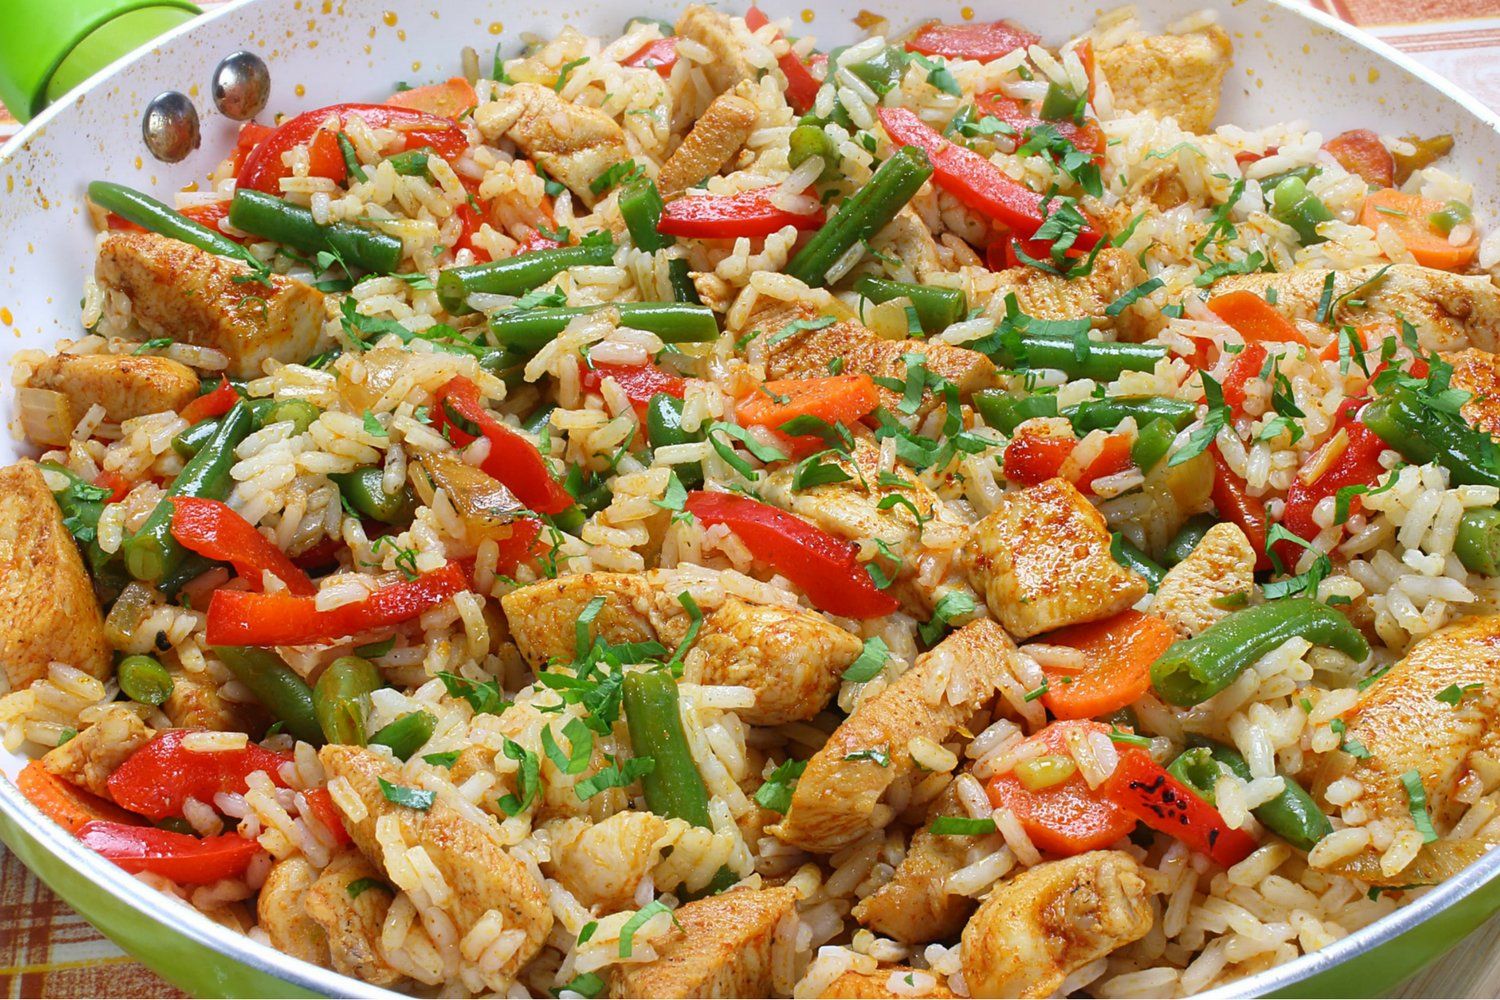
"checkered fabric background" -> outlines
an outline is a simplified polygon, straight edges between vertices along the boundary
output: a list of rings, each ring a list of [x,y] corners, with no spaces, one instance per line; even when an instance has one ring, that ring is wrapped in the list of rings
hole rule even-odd
[[[26,870],[16,858],[0,847],[0,997],[178,997],[183,995],[111,944]],[[1312,4],[1374,34],[1446,76],[1492,106],[1500,106],[1500,0],[1306,0]],[[1467,993],[1472,996],[1494,996],[1499,985],[1494,974],[1477,980],[1440,980],[1423,989],[1412,983],[1402,992],[1412,996]],[[1443,964],[1445,969],[1472,961],[1486,962],[1488,950],[1475,940]],[[0,141],[7,139],[20,127],[0,107]],[[221,6],[224,0],[198,0],[206,10]],[[1486,933],[1483,940],[1493,942],[1496,934]]]

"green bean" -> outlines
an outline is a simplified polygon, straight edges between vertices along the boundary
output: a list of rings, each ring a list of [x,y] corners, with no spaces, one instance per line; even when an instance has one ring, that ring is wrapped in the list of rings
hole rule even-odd
[[[1414,464],[1436,462],[1448,470],[1451,484],[1500,486],[1500,456],[1494,439],[1459,419],[1450,419],[1424,406],[1414,390],[1399,386],[1368,405],[1361,413],[1360,420],[1387,444]]]
[[[181,816],[169,816],[155,823],[154,828],[196,837],[198,833],[191,823]]]
[[[703,440],[703,431],[688,433],[681,427],[683,401],[666,393],[656,393],[649,399],[647,407],[647,428],[648,440],[653,448],[690,443]],[[693,462],[685,462],[672,466],[684,488],[693,489],[702,484],[703,474],[701,463]]]
[[[1320,168],[1311,164],[1304,164],[1263,178],[1259,181],[1262,192],[1272,192],[1282,182],[1289,178],[1296,178],[1305,184],[1321,172]]]
[[[1290,776],[1283,775],[1284,791],[1251,812],[1269,829],[1303,851],[1307,851],[1333,830],[1330,821],[1305,789]],[[1252,772],[1243,758],[1229,747],[1208,740],[1186,750],[1167,767],[1168,772],[1186,784],[1210,804],[1216,804],[1215,785],[1224,770],[1247,782],[1252,779]]]
[[[436,726],[436,718],[425,710],[403,716],[386,725],[369,738],[368,745],[387,746],[397,758],[404,761],[408,759],[430,740]]]
[[[1137,573],[1145,578],[1152,593],[1156,591],[1166,573],[1166,569],[1154,561],[1147,554],[1132,543],[1119,532],[1112,533],[1111,553],[1118,564]]]
[[[1466,569],[1487,576],[1500,575],[1500,511],[1494,507],[1467,510],[1461,518],[1453,546],[1454,551]]]
[[[562,271],[581,266],[607,266],[613,262],[615,249],[612,242],[585,243],[579,245],[538,250],[497,261],[444,269],[439,274],[436,287],[441,305],[449,312],[455,314],[470,312],[465,302],[471,294],[480,293],[519,296],[540,286]]]
[[[250,433],[254,421],[250,407],[242,399],[223,417],[216,432],[184,466],[141,527],[122,544],[126,569],[136,579],[153,583],[172,573],[186,555],[186,549],[172,537],[171,528],[173,509],[171,498],[179,496],[221,499],[227,496],[233,484],[229,471],[237,460],[233,450]]]
[[[396,173],[403,176],[427,176],[429,157],[431,150],[426,147],[420,149],[404,151],[389,157],[387,161]]]
[[[1043,336],[1023,335],[1019,338],[1020,352],[1014,352],[1009,344],[1002,344],[989,356],[1004,367],[1024,370],[1047,369],[1061,370],[1071,378],[1089,378],[1099,381],[1113,381],[1125,371],[1153,372],[1157,361],[1166,356],[1166,348],[1162,345],[1090,341],[1081,359],[1073,340]]]
[[[1296,230],[1303,244],[1311,246],[1325,240],[1317,231],[1317,224],[1332,220],[1334,216],[1319,198],[1309,191],[1304,181],[1296,177],[1288,177],[1277,185],[1272,194],[1271,215]]]
[[[820,287],[826,284],[829,270],[853,247],[872,236],[891,221],[912,198],[931,175],[933,168],[925,152],[913,146],[904,146],[881,164],[867,184],[844,200],[836,212],[813,236],[787,265],[785,272],[811,286]]]
[[[1203,539],[1207,532],[1219,522],[1212,514],[1199,514],[1189,518],[1170,541],[1164,554],[1167,565],[1175,565],[1186,559]]]
[[[362,746],[366,743],[365,721],[368,714],[370,693],[382,686],[382,677],[371,662],[359,656],[344,656],[336,659],[321,673],[313,690],[313,706],[321,731],[328,743]]]
[[[121,691],[130,699],[139,703],[160,706],[170,697],[174,686],[173,679],[165,667],[155,658],[145,655],[132,655],[124,658],[117,667],[117,675]]]
[[[312,691],[304,680],[271,651],[252,647],[214,646],[212,651],[236,677],[276,719],[284,723],[285,729],[297,739],[320,746],[324,741],[314,704]]]
[[[635,246],[647,252],[655,252],[673,244],[675,240],[669,235],[659,232],[658,228],[664,209],[664,202],[654,181],[643,177],[628,184],[619,192],[617,205]]]
[[[198,223],[145,194],[116,183],[98,181],[88,184],[88,198],[98,206],[150,231],[178,240],[213,254],[241,259],[258,268],[262,265],[249,251],[228,237]]]
[[[1131,451],[1132,462],[1144,472],[1150,471],[1169,452],[1178,432],[1169,420],[1157,417],[1139,428],[1136,441],[1132,444]]]
[[[584,516],[590,515],[608,506],[612,497],[612,491],[607,476],[585,471],[579,465],[570,465],[563,479],[564,488],[577,500],[577,507]]]
[[[888,46],[875,55],[863,61],[845,66],[849,71],[872,89],[881,98],[898,85],[907,65],[907,54],[899,49]]]
[[[290,421],[294,426],[294,433],[303,433],[318,419],[322,411],[316,406],[303,400],[292,399],[277,401],[270,405],[260,419],[262,424],[267,426],[278,423]]]
[[[668,261],[668,281],[673,293],[674,302],[702,305],[701,298],[691,278],[689,265],[686,259],[678,257]]]
[[[1050,83],[1044,96],[1040,110],[1041,117],[1048,121],[1071,121],[1081,123],[1084,109],[1084,99],[1069,87],[1054,81]]]
[[[176,568],[162,577],[155,585],[157,590],[170,599],[175,597],[184,585],[211,569],[222,564],[195,553],[189,552]]]
[[[542,431],[550,422],[551,414],[558,409],[558,405],[549,403],[540,407],[525,420],[522,425],[524,430],[533,435],[540,435]]]
[[[551,523],[560,531],[576,534],[588,517],[576,504],[555,515],[551,515]]]
[[[714,341],[719,335],[717,321],[711,309],[705,306],[683,303],[632,302],[593,306],[545,308],[498,314],[490,318],[490,330],[499,343],[517,352],[533,353],[552,340],[575,318],[605,309],[616,310],[620,326],[652,332],[667,343],[704,343]]]
[[[397,238],[377,230],[349,223],[318,224],[311,211],[264,192],[243,188],[236,191],[231,203],[229,218],[232,225],[246,232],[269,239],[308,253],[326,252],[351,265],[374,273],[387,274],[397,269],[403,253],[402,242]]]
[[[1024,421],[1036,417],[1052,417],[1058,415],[1057,399],[1054,393],[1041,393],[1026,395],[1018,395],[997,389],[986,389],[974,394],[974,404],[988,426],[998,429],[1009,435]]]
[[[706,788],[693,759],[679,715],[677,685],[669,671],[638,671],[625,674],[623,700],[633,753],[638,757],[651,757],[655,762],[654,770],[642,777],[642,787],[648,807],[657,814],[669,818],[681,818],[696,826],[712,828]]]
[[[1472,209],[1462,201],[1450,200],[1445,203],[1443,209],[1428,215],[1428,221],[1434,228],[1444,235],[1448,235],[1457,225],[1470,221],[1472,217]]]
[[[866,275],[855,282],[854,291],[874,303],[883,303],[903,296],[910,300],[924,332],[930,334],[938,333],[962,319],[968,311],[967,297],[961,289],[922,285],[888,280]]]
[[[66,479],[67,486],[52,493],[63,515],[63,522],[82,549],[89,567],[96,577],[101,575],[113,558],[99,547],[97,539],[97,525],[107,503],[107,497],[100,495],[102,488],[94,486],[64,466],[51,461],[39,463],[41,469]]]
[[[1127,418],[1134,418],[1139,429],[1156,419],[1166,419],[1176,432],[1184,429],[1196,418],[1197,404],[1169,397],[1142,395],[1088,399],[1064,410],[1061,414],[1070,420],[1075,431],[1081,435],[1094,430],[1114,430]]]
[[[175,436],[170,444],[176,453],[185,458],[190,458],[198,453],[201,448],[217,432],[220,422],[218,418],[210,417],[195,423]]]
[[[1290,597],[1231,613],[1195,637],[1174,642],[1151,666],[1152,685],[1164,699],[1176,705],[1189,706],[1201,703],[1231,685],[1243,671],[1261,657],[1291,638],[1304,638],[1315,645],[1332,648],[1360,662],[1370,654],[1365,637],[1340,613],[1310,597]]]
[[[385,493],[383,486],[384,470],[377,466],[368,466],[358,468],[348,473],[331,474],[329,478],[337,484],[344,500],[361,515],[383,523],[393,524],[409,522],[415,510],[415,498],[409,486],[404,486],[400,492],[393,494]]]
[[[817,179],[819,181],[831,180],[840,174],[839,160],[832,141],[821,127],[811,124],[803,124],[795,127],[790,134],[787,160],[790,167],[795,169],[807,160],[815,156],[822,158],[824,166]]]

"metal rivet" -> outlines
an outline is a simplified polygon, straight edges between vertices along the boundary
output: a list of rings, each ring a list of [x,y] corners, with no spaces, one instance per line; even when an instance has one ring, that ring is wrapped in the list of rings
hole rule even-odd
[[[145,144],[154,157],[161,161],[175,163],[185,158],[200,145],[199,118],[195,107],[188,97],[177,91],[167,91],[158,95],[148,104],[142,123],[142,133]]]
[[[218,110],[233,120],[246,121],[255,117],[267,104],[270,93],[270,75],[267,65],[260,57],[249,51],[238,51],[224,58],[215,69],[211,84],[211,96]]]

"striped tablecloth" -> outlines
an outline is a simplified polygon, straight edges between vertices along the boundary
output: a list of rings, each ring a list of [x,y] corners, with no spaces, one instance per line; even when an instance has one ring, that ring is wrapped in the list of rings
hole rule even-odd
[[[0,995],[11,997],[102,997],[181,996],[179,992],[119,951],[35,879],[14,857],[0,847]],[[1492,106],[1500,106],[1500,0],[1307,0],[1318,7],[1368,31],[1420,60]],[[1406,984],[1397,996],[1500,997],[1500,921],[1499,917],[1457,948],[1449,958]],[[0,107],[0,142],[10,137],[19,127]],[[222,0],[198,0],[205,9],[221,5]]]

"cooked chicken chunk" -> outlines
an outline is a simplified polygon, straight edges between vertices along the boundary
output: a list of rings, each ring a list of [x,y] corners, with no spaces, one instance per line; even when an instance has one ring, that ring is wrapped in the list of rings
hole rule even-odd
[[[1122,946],[1143,938],[1152,927],[1153,913],[1149,897],[1156,892],[1155,878],[1129,855],[1119,851],[1094,851],[1061,860],[1045,862],[994,888],[962,933],[964,979],[974,997],[1048,997],[1071,973]]]
[[[257,897],[257,915],[260,926],[266,932],[273,947],[296,958],[323,966],[329,966],[329,948],[327,936],[322,926],[312,918],[306,907],[308,891],[319,878],[319,871],[301,855],[294,855],[272,866]]]
[[[943,999],[957,997],[940,978],[929,971],[903,966],[884,967],[873,973],[846,972],[833,981],[819,994],[819,998],[910,998],[914,997]]]
[[[744,57],[741,44],[737,39],[728,15],[698,3],[685,8],[675,27],[675,34],[703,45],[713,53],[714,59],[701,67],[714,93],[723,93],[744,80],[755,79],[755,70]]]
[[[365,809],[362,817],[343,815],[346,827],[356,846],[389,880],[392,876],[386,865],[387,849],[377,836],[377,824],[386,817],[392,817],[402,840],[410,847],[422,846],[446,889],[446,897],[432,900],[453,918],[460,935],[465,934],[492,910],[497,911],[506,929],[524,931],[524,938],[513,955],[485,977],[493,988],[501,988],[540,950],[554,922],[545,892],[520,862],[507,853],[494,821],[478,822],[449,803],[440,792],[426,812],[400,805],[388,800],[379,782],[403,787],[402,773],[383,756],[362,748],[330,744],[319,750],[319,757],[330,778],[341,777],[350,783]]]
[[[111,670],[111,650],[105,637],[99,605],[76,545],[36,463],[26,460],[0,470],[0,660],[12,690],[19,690],[46,676],[50,662],[62,662],[102,680]]]
[[[1414,325],[1422,348],[1429,351],[1457,351],[1473,346],[1489,352],[1500,351],[1500,290],[1487,275],[1466,276],[1410,264],[1391,265],[1373,286],[1361,290],[1356,298],[1364,304],[1355,308],[1345,296],[1373,279],[1382,266],[1368,265],[1343,271],[1301,270],[1275,274],[1261,273],[1228,277],[1213,283],[1214,294],[1245,288],[1262,296],[1268,288],[1276,288],[1275,308],[1288,318],[1314,320],[1328,274],[1334,273],[1333,300],[1338,306],[1330,319],[1336,325],[1359,325],[1379,316],[1403,317]]]
[[[928,830],[932,817],[962,815],[953,783],[934,802],[924,823],[913,835],[906,854],[891,879],[856,905],[852,914],[860,923],[876,932],[907,944],[917,944],[953,937],[960,932],[974,905],[972,898],[948,892],[947,878],[965,866],[974,838],[937,835]]]
[[[798,893],[790,887],[732,890],[685,904],[675,911],[678,927],[657,946],[658,957],[652,962],[620,967],[611,984],[611,997],[652,997],[717,998],[770,996],[772,984],[771,951],[777,925],[784,919],[794,917]]]
[[[717,173],[735,157],[751,134],[758,119],[757,107],[750,99],[738,93],[724,93],[713,100],[678,147],[661,167],[657,180],[663,198],[669,200]]]
[[[941,744],[994,696],[1016,650],[1009,638],[992,620],[980,619],[949,635],[880,693],[863,703],[841,724],[808,763],[796,787],[790,807],[782,822],[769,831],[782,840],[816,853],[832,853],[853,843],[871,830],[886,826],[894,816],[891,808],[880,803],[881,796],[895,783],[911,780],[918,769],[908,748],[913,740],[923,737]]]
[[[571,662],[576,654],[577,624],[591,600],[601,596],[606,598],[592,624],[592,633],[611,643],[648,642],[656,639],[655,596],[646,578],[637,574],[599,572],[564,576],[519,588],[500,599],[514,641],[526,661],[539,667],[554,659]]]
[[[669,821],[652,813],[628,810],[613,815],[597,823],[586,820],[568,820],[548,827],[552,858],[541,866],[545,873],[561,882],[583,905],[603,914],[633,908],[637,887],[662,858],[663,851],[671,842]]]
[[[1472,425],[1493,435],[1500,434],[1500,356],[1476,349],[1468,349],[1446,358],[1453,366],[1451,386],[1469,392],[1472,397],[1463,404],[1461,415]]]
[[[1110,554],[1110,535],[1104,518],[1074,486],[1063,479],[1057,478],[1002,496],[993,512],[975,525],[962,554],[970,583],[983,591],[988,607],[1014,638],[1025,638],[1067,625],[1103,619],[1131,606],[1148,592],[1148,584],[1140,575],[1117,564]]]
[[[493,101],[479,105],[473,118],[482,135],[490,142],[506,136],[547,174],[573,191],[584,204],[592,206],[597,196],[590,185],[611,166],[630,158],[621,127],[608,115],[599,109],[563,100],[553,89],[533,83],[518,83],[501,91]]]
[[[1233,46],[1228,34],[1217,24],[1203,31],[1182,35],[1138,36],[1117,47],[1098,52],[1098,67],[1109,84],[1116,110],[1148,113],[1160,118],[1173,118],[1182,129],[1199,134],[1210,130],[1218,110],[1222,82],[1231,61]]]
[[[191,673],[176,667],[168,666],[173,682],[171,694],[161,708],[175,728],[198,728],[216,731],[244,732],[254,734],[262,732],[270,722],[265,710],[257,703],[232,702],[222,697],[219,684],[207,675]]]
[[[49,357],[36,368],[19,391],[23,400],[27,394],[46,393],[61,397],[63,415],[39,427],[36,421],[27,421],[24,430],[34,444],[63,447],[69,444],[72,430],[93,405],[103,406],[106,420],[117,423],[139,416],[181,408],[198,395],[199,379],[189,367],[166,358],[123,355],[80,355],[62,354]]]
[[[383,924],[393,899],[393,889],[381,879],[380,873],[359,851],[349,850],[335,857],[308,890],[303,901],[306,913],[323,931],[332,969],[376,986],[389,986],[401,979],[401,975],[385,961],[380,950]]]
[[[95,274],[100,286],[120,291],[131,300],[131,318],[152,337],[166,336],[189,344],[217,349],[229,356],[229,376],[247,378],[262,375],[264,361],[297,362],[313,354],[325,317],[324,294],[299,281],[279,275],[267,275],[263,281],[249,280],[252,270],[242,262],[214,255],[156,233],[110,233],[100,248]]]
[[[755,606],[730,596],[704,623],[695,645],[686,658],[684,680],[701,684],[746,686],[755,692],[756,704],[736,712],[743,721],[755,725],[772,725],[813,718],[838,691],[841,674],[861,652],[862,641],[813,612],[772,606]]]
[[[1223,600],[1236,593],[1249,594],[1254,586],[1255,551],[1242,530],[1234,524],[1220,523],[1210,529],[1186,559],[1171,568],[1161,582],[1151,607],[1152,613],[1165,619],[1181,636],[1188,637],[1198,634],[1229,614],[1231,609]]]
[[[1039,319],[1054,320],[1091,318],[1097,327],[1116,330],[1122,340],[1140,341],[1151,337],[1160,325],[1159,318],[1147,314],[1140,305],[1132,305],[1115,317],[1106,316],[1107,308],[1128,291],[1145,281],[1147,276],[1135,258],[1122,250],[1111,248],[1099,252],[1089,275],[1069,280],[1031,267],[1018,267],[979,276],[985,287],[995,286],[988,305],[989,314],[996,317],[1004,315],[1006,296],[1015,294],[1020,313]]]
[[[1437,830],[1444,831],[1465,807],[1454,798],[1460,780],[1470,771],[1469,756],[1487,742],[1500,714],[1500,615],[1465,618],[1418,641],[1403,658],[1360,695],[1359,701],[1345,716],[1345,747],[1362,746],[1368,755],[1335,754],[1328,757],[1315,788],[1319,795],[1337,777],[1351,777],[1364,789],[1356,801],[1373,820],[1384,821],[1399,830],[1413,828],[1410,795],[1402,776],[1414,771],[1425,791],[1428,809]],[[1461,696],[1455,706],[1437,696],[1456,685]],[[1394,884],[1408,883],[1399,870],[1382,872]]]
[[[50,772],[103,798],[111,798],[106,780],[121,763],[154,736],[155,732],[125,705],[116,705],[107,709],[94,724],[84,729],[71,739],[49,751],[42,759],[43,766]]]
[[[877,233],[870,241],[872,247],[911,270],[911,277],[918,282],[926,281],[930,276],[943,271],[936,242],[931,231],[916,212],[909,205],[902,208],[895,218]]]

